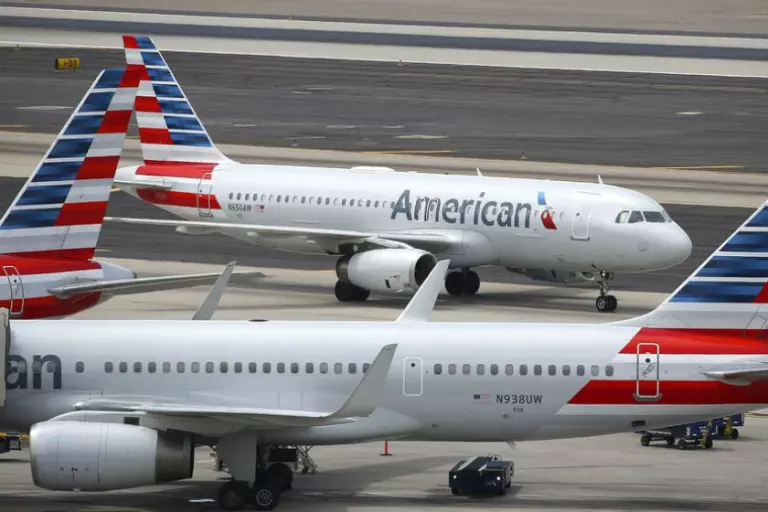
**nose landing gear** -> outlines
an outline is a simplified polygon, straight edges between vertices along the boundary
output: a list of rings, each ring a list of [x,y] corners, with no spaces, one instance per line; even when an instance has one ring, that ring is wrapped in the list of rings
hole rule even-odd
[[[607,294],[610,289],[610,282],[613,278],[613,274],[605,271],[600,271],[596,276],[599,287],[599,296],[596,300],[596,309],[600,312],[614,312],[617,308],[618,302],[615,296]]]

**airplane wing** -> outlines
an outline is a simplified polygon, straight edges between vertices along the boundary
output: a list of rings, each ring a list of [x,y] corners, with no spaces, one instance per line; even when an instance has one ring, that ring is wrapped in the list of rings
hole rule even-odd
[[[721,370],[713,370],[702,372],[703,375],[718,380],[727,384],[738,386],[747,386],[756,382],[768,380],[768,364],[762,363],[756,363],[755,367],[748,368]]]
[[[81,282],[63,285],[48,289],[49,293],[60,299],[65,299],[77,294],[92,292],[104,292],[110,295],[120,295],[142,293],[191,287],[214,282],[220,277],[221,273],[202,273],[198,274],[138,278],[121,280]],[[244,271],[233,274],[237,276],[242,276],[262,278],[267,276],[259,271]]]
[[[370,416],[378,405],[380,396],[397,348],[397,344],[384,345],[367,371],[341,406],[336,411],[313,411],[219,405],[195,405],[187,402],[177,403],[158,403],[151,400],[136,400],[101,398],[83,401],[75,405],[75,410],[119,411],[142,412],[150,414],[183,417],[205,417],[257,426],[271,427],[282,426],[289,427],[312,426],[352,421],[357,418]]]
[[[276,236],[306,236],[320,242],[324,240],[339,243],[359,241],[384,248],[419,248],[433,252],[441,252],[453,245],[461,244],[461,235],[450,236],[446,233],[408,232],[372,232],[302,227],[258,225],[254,224],[224,223],[201,221],[175,220],[117,217],[105,217],[104,221],[130,224],[149,225],[228,230],[238,230],[258,234]]]

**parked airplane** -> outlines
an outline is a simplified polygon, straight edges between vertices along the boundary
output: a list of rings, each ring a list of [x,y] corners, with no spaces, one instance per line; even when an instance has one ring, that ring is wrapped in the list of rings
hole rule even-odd
[[[597,281],[600,292],[595,304],[600,311],[615,311],[618,300],[607,294],[614,272],[648,271],[673,266],[685,260],[691,253],[691,240],[656,201],[638,192],[602,184],[399,172],[379,167],[334,168],[243,164],[228,159],[214,145],[160,53],[149,37],[123,36],[128,67],[141,69],[147,81],[142,82],[135,104],[144,164],[118,169],[117,182],[121,189],[187,220],[111,219],[123,222],[176,226],[178,231],[191,234],[220,233],[278,250],[337,255],[335,296],[341,301],[365,301],[371,292],[416,290],[439,259],[450,259],[453,271],[446,276],[445,289],[451,295],[476,294],[481,280],[471,267],[497,264],[536,280],[560,283]]]
[[[219,504],[234,511],[250,500],[257,509],[272,509],[292,474],[286,465],[267,465],[269,446],[341,444],[384,439],[501,442],[590,436],[661,427],[768,407],[768,345],[764,341],[768,292],[768,201],[653,312],[638,318],[610,324],[428,323],[449,260],[439,262],[396,322],[278,321],[95,321],[87,320],[0,322],[0,336],[9,346],[6,403],[0,411],[0,426],[30,432],[30,461],[35,485],[52,490],[105,491],[183,479],[192,476],[194,443],[217,445],[217,453],[234,478],[219,490]]]
[[[115,295],[180,288],[213,282],[218,277],[218,273],[140,278],[130,270],[114,264],[93,259],[114,177],[119,161],[141,74],[138,70],[108,69],[98,76],[42,160],[0,220],[0,306],[8,309],[13,317],[28,319],[66,316],[85,310]]]

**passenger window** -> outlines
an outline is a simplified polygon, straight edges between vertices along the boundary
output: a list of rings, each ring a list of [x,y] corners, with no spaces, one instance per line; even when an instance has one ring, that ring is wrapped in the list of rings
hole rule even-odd
[[[542,366],[537,364],[538,365],[534,365],[534,375],[539,376],[542,374]]]
[[[122,373],[126,373],[128,369],[127,364],[126,362],[120,362],[119,365],[119,372]]]
[[[250,195],[251,194],[247,193],[244,198],[245,201],[248,201],[250,197]]]
[[[343,366],[342,363],[335,363],[334,366],[334,373],[337,374],[341,374],[343,370]]]
[[[262,364],[262,372],[266,374],[272,373],[271,372],[271,363],[267,362],[266,362]]]
[[[666,222],[666,221],[662,213],[657,211],[644,211],[643,213],[646,221],[650,223],[662,223]]]
[[[105,362],[105,372],[108,373],[112,373],[114,368],[114,366],[112,362]]]
[[[209,374],[214,372],[214,363],[212,362],[207,362],[205,367],[206,373],[210,373]]]
[[[612,377],[614,374],[614,367],[611,365],[607,365],[605,369],[605,375],[608,377]]]
[[[599,374],[599,366],[597,365],[592,365],[591,368],[591,374],[593,377],[597,377]]]
[[[178,362],[177,365],[177,373],[184,373],[185,369],[185,363],[183,362]]]
[[[170,373],[171,369],[171,364],[168,362],[164,362],[162,365],[162,369],[163,373]]]
[[[240,362],[236,362],[234,365],[234,372],[237,373],[242,373],[242,363]]]
[[[585,369],[584,365],[578,365],[577,368],[577,375],[580,376],[584,376],[585,374]]]
[[[192,362],[190,366],[191,368],[191,372],[196,374],[199,373],[200,369],[200,365],[199,362]]]
[[[362,369],[362,370],[364,374],[367,373],[367,372],[371,365],[371,363],[364,363]]]
[[[271,201],[272,203],[273,198],[273,194],[270,194],[268,199],[270,203]]]
[[[437,375],[441,375],[442,373],[442,364],[437,363],[437,364],[434,365],[434,374]]]
[[[342,206],[345,206],[346,204],[346,199],[342,199]]]
[[[302,196],[301,203],[304,204],[305,204],[306,200],[306,196]]]
[[[282,195],[277,195],[276,201],[279,202],[281,202],[281,199]],[[285,201],[288,202],[288,199]]]
[[[348,372],[351,374],[355,374],[357,370],[357,366],[356,363],[349,363],[348,366]]]
[[[522,376],[524,376],[528,374],[528,368],[526,364],[521,364],[519,367],[519,374]]]
[[[371,205],[371,200],[367,200],[366,205],[366,207],[370,207]]]
[[[485,373],[485,365],[483,364],[478,364],[476,368],[477,374],[480,375],[484,375]]]
[[[569,376],[571,373],[571,369],[570,365],[563,365],[562,370],[562,375],[567,376]]]
[[[326,374],[328,371],[328,363],[324,362],[322,363],[320,363],[319,368],[320,373],[322,374]]]
[[[490,365],[490,373],[493,375],[498,375],[499,369],[498,365],[497,364],[494,364]]]
[[[257,371],[257,363],[253,362],[250,362],[248,366],[249,370],[249,373],[256,373]]]
[[[297,374],[299,371],[299,364],[294,362],[295,363],[291,363],[291,373],[293,374]]]
[[[83,373],[84,371],[84,363],[81,361],[80,361],[76,363],[75,367],[75,371],[78,373]]]
[[[157,366],[155,362],[151,362],[149,363],[147,368],[149,373],[155,373],[156,371],[156,366]]]
[[[639,211],[632,211],[629,218],[629,223],[639,223],[644,221],[643,216],[641,212]]]
[[[314,197],[312,196],[310,196],[309,199],[309,203],[310,205],[313,204]],[[318,200],[318,204],[320,204],[319,199]]]
[[[363,203],[363,201],[364,200],[360,199],[358,201],[358,207],[362,207]]]
[[[514,365],[512,364],[509,364],[505,365],[505,374],[508,375],[513,375],[514,373]]]
[[[241,200],[242,195],[241,193],[237,193],[237,199],[238,201]]]
[[[465,375],[470,375],[471,371],[471,365],[469,364],[463,364],[462,367],[462,373]]]
[[[615,221],[617,224],[621,224],[626,223],[629,217],[629,211],[621,211],[617,216]]]
[[[378,199],[376,202],[375,200],[374,207],[377,208],[378,208],[379,204],[379,203]]]
[[[354,199],[350,199],[349,201],[349,205],[350,207],[354,207],[355,205],[355,201]]]
[[[234,194],[235,193],[231,192],[229,194],[229,198],[231,201],[234,197]]]
[[[281,362],[277,364],[277,372],[282,374],[283,373],[285,372],[285,363],[284,363]]]
[[[328,196],[325,200],[325,204],[328,205],[330,204],[330,199]]]
[[[221,362],[220,365],[220,373],[227,373],[228,371],[228,363],[226,362]]]
[[[457,371],[457,367],[456,364],[449,364],[448,367],[448,374],[451,375],[455,375]]]
[[[136,373],[141,373],[142,371],[142,363],[140,362],[134,362],[133,367],[133,372]]]
[[[314,367],[313,363],[309,362],[305,364],[305,372],[308,374],[312,374],[314,371]]]
[[[548,374],[551,376],[556,376],[556,366],[554,365],[549,365],[548,368]]]

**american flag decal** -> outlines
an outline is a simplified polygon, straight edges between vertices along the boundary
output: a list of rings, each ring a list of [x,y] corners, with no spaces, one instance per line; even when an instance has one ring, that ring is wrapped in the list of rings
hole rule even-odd
[[[490,396],[487,392],[482,394],[473,394],[473,401],[477,403],[488,403],[490,400]]]

